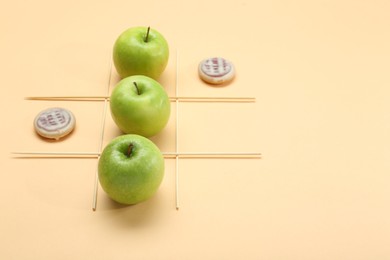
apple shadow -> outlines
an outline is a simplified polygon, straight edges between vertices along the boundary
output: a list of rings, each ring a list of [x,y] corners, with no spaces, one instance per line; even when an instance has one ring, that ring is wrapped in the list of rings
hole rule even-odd
[[[97,211],[104,211],[107,219],[114,220],[113,222],[122,230],[132,228],[140,228],[146,226],[150,227],[159,220],[158,214],[160,206],[159,207],[160,201],[157,193],[153,197],[146,201],[137,204],[131,205],[127,205],[118,203],[106,196],[102,204],[104,204],[104,209],[97,209]]]
[[[172,89],[171,75],[169,75],[165,73],[163,73],[157,80],[168,93],[170,89],[171,87]]]
[[[110,85],[109,94],[110,96],[112,92],[116,86],[123,78],[122,79],[116,71],[115,67],[113,67],[112,70],[111,80]]]
[[[106,206],[106,210],[114,210],[126,208],[134,206],[135,205],[128,205],[119,203],[111,199],[107,196],[105,196],[104,203]]]
[[[166,145],[167,140],[169,140],[172,135],[168,130],[168,129],[165,128],[156,135],[148,138],[149,139],[155,144],[159,147],[162,147]]]

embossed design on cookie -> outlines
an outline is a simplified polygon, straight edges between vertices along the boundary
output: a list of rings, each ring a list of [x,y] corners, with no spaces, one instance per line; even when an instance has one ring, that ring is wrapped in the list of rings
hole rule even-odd
[[[211,58],[204,61],[201,66],[202,71],[209,76],[214,77],[221,77],[227,74],[231,71],[232,67],[231,64],[224,59],[222,58],[214,57],[216,58]]]
[[[64,128],[69,125],[71,120],[71,116],[68,111],[65,110],[60,108],[55,108],[42,112],[39,116],[37,120],[37,126],[47,131],[56,131]]]

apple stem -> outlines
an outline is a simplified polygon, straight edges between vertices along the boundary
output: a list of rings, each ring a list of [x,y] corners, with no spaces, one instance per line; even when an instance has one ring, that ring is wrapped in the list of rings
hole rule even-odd
[[[133,82],[134,85],[137,91],[137,94],[140,95],[140,92],[138,86],[136,82]]]
[[[145,36],[144,42],[148,42],[148,40],[150,29],[150,25],[147,29],[146,38]]]
[[[131,142],[128,147],[127,154],[128,159],[131,155],[133,150],[134,145],[132,143]]]

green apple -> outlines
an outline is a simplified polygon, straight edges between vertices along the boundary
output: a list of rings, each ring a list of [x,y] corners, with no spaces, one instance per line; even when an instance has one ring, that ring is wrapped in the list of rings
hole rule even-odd
[[[98,166],[98,176],[101,186],[110,198],[122,204],[136,204],[146,200],[153,196],[159,188],[164,176],[164,159],[159,149],[153,142],[146,138],[138,135],[129,135],[120,136],[113,139],[104,149],[99,159]]]
[[[123,78],[134,75],[145,75],[157,80],[165,69],[169,58],[169,49],[168,44],[164,37],[156,30],[144,27],[134,27],[126,30],[118,37],[114,45],[113,52],[113,57],[114,65],[121,78]]]
[[[146,137],[150,137],[155,135],[161,131],[166,125],[170,116],[170,101],[166,92],[160,83],[149,77],[141,75],[136,75],[122,79],[115,87],[110,97],[110,108],[112,117],[117,126],[126,134],[137,134]]]

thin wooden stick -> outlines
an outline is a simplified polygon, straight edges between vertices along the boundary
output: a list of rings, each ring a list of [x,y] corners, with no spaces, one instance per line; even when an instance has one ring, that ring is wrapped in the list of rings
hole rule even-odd
[[[101,130],[101,134],[99,142],[98,153],[99,153],[98,160],[99,160],[103,149],[103,145],[105,128],[106,114],[107,113],[108,99],[104,99],[104,103],[102,119]],[[97,200],[99,183],[98,180],[98,166],[97,164],[96,170],[94,184],[92,207],[92,211],[96,211],[97,205]],[[110,54],[110,62],[109,71],[107,91],[107,96],[109,93],[111,83],[112,67],[112,59]]]
[[[34,97],[25,97],[25,100],[31,100],[50,101],[104,101],[110,98],[108,97],[110,96],[36,96]]]
[[[252,97],[181,97],[175,96],[177,97],[169,97],[170,101],[173,102],[179,101],[184,102],[208,102],[219,103],[217,102],[224,103],[252,103],[256,101],[256,99]],[[37,96],[35,97],[27,97],[24,99],[29,100],[52,101],[105,101],[111,98],[108,96],[45,96],[47,97],[41,96]]]
[[[200,152],[194,153],[186,153],[166,152],[162,154],[165,159],[174,159],[178,158],[185,159],[216,159],[220,158],[221,159],[225,158],[230,159],[261,159],[262,154],[260,153],[213,153],[204,153]],[[49,157],[56,158],[99,158],[101,153],[95,152],[38,152],[32,151],[30,152],[13,152],[12,154],[20,158],[45,158]]]
[[[100,153],[88,152],[37,152],[33,151],[31,152],[12,152],[13,155],[18,158],[98,158],[100,155]]]
[[[223,158],[230,159],[261,159],[261,153],[163,153],[165,159],[173,159],[177,157],[183,159],[225,159]]]
[[[177,100],[181,102],[200,102],[219,103],[251,103],[255,102],[255,98],[245,97],[170,97],[170,100],[173,101]]]
[[[178,146],[179,148],[178,142],[179,130],[178,125],[179,125],[178,121],[179,115],[179,97],[175,99],[176,105],[176,122],[175,149],[176,153],[175,158],[176,162],[175,181],[175,196],[176,210],[179,210],[179,158],[178,153],[179,151]],[[175,93],[176,97],[178,97],[178,73],[179,75],[178,68],[178,52],[176,49],[176,72],[175,89]]]
[[[104,136],[105,122],[107,107],[107,100],[104,101],[103,115],[101,129],[101,135],[99,145],[99,154],[98,159],[99,161],[100,157],[102,151]],[[97,205],[98,187],[99,186],[98,179],[98,167],[96,167],[95,177],[94,182],[93,196],[92,205],[92,210],[95,211],[96,211]]]

